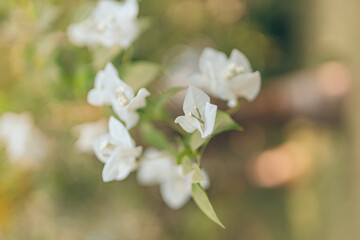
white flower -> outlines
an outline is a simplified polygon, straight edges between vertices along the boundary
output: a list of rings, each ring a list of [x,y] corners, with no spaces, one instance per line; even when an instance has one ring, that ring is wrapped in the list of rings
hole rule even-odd
[[[103,181],[108,182],[114,180],[122,180],[126,178],[136,167],[136,158],[140,155],[142,151],[142,147],[136,147],[134,141],[131,137],[129,133],[122,123],[117,120],[113,117],[110,117],[109,124],[109,133],[102,136],[97,139],[94,143],[94,151],[96,155],[105,165],[102,173]]]
[[[261,77],[258,71],[254,72],[246,56],[237,49],[233,49],[229,58],[223,53],[210,48],[206,48],[201,55],[199,60],[200,74],[195,74],[190,77],[190,81],[193,85],[205,90],[212,95],[224,100],[228,101],[228,106],[232,107],[236,106],[238,97],[243,97],[250,101],[254,100],[260,91],[261,83]]]
[[[139,167],[137,173],[137,178],[140,183],[144,185],[151,185],[160,184],[170,178],[174,163],[173,157],[167,153],[158,150],[153,148],[149,148],[144,151],[143,156],[140,161]]]
[[[101,119],[100,121],[94,122],[85,123],[78,125],[73,128],[73,132],[77,137],[78,135],[78,139],[75,144],[75,145],[78,150],[82,152],[87,152],[92,153],[93,151],[93,143],[97,138],[107,132],[107,122],[103,119]]]
[[[2,115],[0,119],[0,138],[6,147],[6,152],[10,159],[15,162],[34,163],[45,158],[47,156],[49,147],[48,142],[44,135],[40,131],[39,129],[35,127],[32,117],[27,113],[16,114],[8,112]]]
[[[137,20],[138,10],[138,4],[136,0],[127,0],[124,2],[119,2],[112,0],[99,0],[98,4],[91,14],[89,18],[79,23],[71,25],[68,29],[68,35],[70,40],[75,44],[81,46],[90,46],[100,44],[106,47],[111,47],[117,45],[126,48],[133,42],[138,35],[139,31],[139,28]]]
[[[95,79],[95,87],[88,94],[88,102],[94,106],[111,105],[117,114],[125,123],[127,128],[129,129],[136,125],[139,119],[139,117],[136,110],[145,106],[146,102],[145,98],[151,94],[144,88],[141,88],[135,97],[132,88],[122,81],[120,79],[116,70],[112,64],[108,63],[104,70],[98,72]]]
[[[180,209],[191,197],[191,188],[193,171],[185,175],[183,173],[182,167],[176,164],[174,158],[168,154],[151,148],[146,150],[143,157],[140,162],[137,175],[137,178],[140,183],[144,185],[152,185],[159,184],[161,195],[165,203],[172,209]],[[201,183],[204,188],[209,188],[209,179],[205,171],[202,168],[201,172],[207,182]]]
[[[217,109],[216,105],[210,103],[210,97],[201,90],[197,88],[189,86],[183,105],[183,110],[186,116],[180,116],[175,119],[175,123],[177,123],[187,132],[193,132],[196,128],[200,131],[202,138],[208,137],[212,132],[214,128],[215,121]]]
[[[192,172],[185,175],[183,174],[183,170],[181,166],[174,166],[174,167],[171,173],[171,177],[166,180],[160,184],[160,189],[161,195],[165,203],[172,209],[179,209],[189,201],[191,197],[192,174]]]

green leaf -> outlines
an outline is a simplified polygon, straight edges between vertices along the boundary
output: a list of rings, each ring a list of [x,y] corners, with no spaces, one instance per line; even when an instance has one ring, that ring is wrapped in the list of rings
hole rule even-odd
[[[190,135],[190,139],[188,143],[190,147],[192,150],[196,150],[205,143],[207,139],[206,138],[202,138],[200,132],[198,131],[196,131]]]
[[[226,131],[233,130],[241,131],[244,129],[234,121],[228,113],[218,110],[215,123],[213,135],[216,135]]]
[[[225,227],[221,222],[217,216],[211,204],[205,191],[201,186],[199,183],[193,183],[192,186],[192,196],[195,202],[202,212],[209,218],[214,222],[220,226],[225,229]]]
[[[150,98],[150,99],[156,106],[157,107],[164,107],[166,103],[169,99],[170,98],[175,94],[184,89],[183,87],[172,87],[161,93],[155,96]]]
[[[27,14],[27,16],[32,18],[33,19],[37,18],[36,17],[36,13],[35,9],[34,2],[33,0],[13,0],[13,2],[17,4],[17,5],[21,7],[25,14]]]
[[[124,74],[124,76],[121,76],[121,79],[133,88],[134,92],[137,92],[140,88],[145,87],[148,85],[158,77],[161,71],[161,69],[160,65],[152,62],[143,61],[139,61],[134,63],[128,64],[125,65],[120,72]]]
[[[101,46],[96,46],[91,49],[93,53],[93,64],[96,69],[103,69],[107,63],[112,61],[123,49],[122,48],[118,46],[114,46],[110,48],[108,48]]]
[[[200,168],[198,164],[194,163],[193,166],[194,174],[193,172],[192,179],[192,183],[195,183],[206,182],[206,180],[203,176],[201,172]]]
[[[155,147],[160,149],[165,150],[171,153],[175,153],[175,150],[173,146],[166,136],[163,132],[157,129],[151,124],[148,122],[141,122],[140,127],[140,131],[143,138],[147,143],[148,144]]]
[[[175,87],[167,90],[157,95],[153,96],[151,95],[148,99],[148,103],[146,107],[146,112],[151,115],[152,120],[153,119],[164,119],[166,115],[165,106],[169,99],[175,94],[183,89],[182,87]]]
[[[193,169],[192,162],[190,158],[186,156],[182,158],[181,164],[184,176],[185,175],[186,175],[190,173]]]
[[[231,130],[236,130],[241,131],[242,127],[235,122],[228,113],[218,110],[215,123],[214,130],[212,135],[214,136],[223,132]],[[199,131],[196,131],[190,135],[188,139],[188,143],[190,147],[192,150],[196,150],[204,144],[207,140],[208,139],[201,138],[201,135]]]

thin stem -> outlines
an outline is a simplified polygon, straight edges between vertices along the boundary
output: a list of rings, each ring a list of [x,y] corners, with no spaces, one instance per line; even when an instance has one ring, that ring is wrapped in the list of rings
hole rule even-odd
[[[200,168],[201,168],[202,161],[201,161],[206,147],[210,141],[211,139],[211,137],[208,137],[210,138],[206,138],[208,139],[206,140],[201,148],[200,152],[197,155],[197,161]]]

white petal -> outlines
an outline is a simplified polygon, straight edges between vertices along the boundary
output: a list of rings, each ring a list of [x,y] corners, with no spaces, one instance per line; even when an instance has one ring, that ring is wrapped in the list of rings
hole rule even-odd
[[[130,18],[135,18],[138,14],[138,4],[136,0],[126,0],[124,4],[122,9],[125,16],[123,17]]]
[[[75,126],[72,128],[72,132],[78,139],[75,144],[76,147],[79,151],[84,152],[92,153],[93,151],[93,142],[99,137],[106,133],[107,129],[107,124],[106,120],[102,119],[100,121],[94,122],[85,123]]]
[[[226,67],[227,61],[227,57],[224,53],[211,48],[205,48],[202,53],[199,60],[199,65],[201,72],[205,73],[207,68],[209,67],[213,68],[216,72],[220,71]]]
[[[190,133],[195,131],[200,125],[199,121],[193,117],[189,116],[180,116],[175,119],[175,123],[181,124],[180,125],[186,132]]]
[[[186,94],[183,105],[183,110],[185,114],[185,115],[189,115],[190,112],[194,114],[195,116],[200,117],[194,107],[196,106],[201,114],[203,114],[205,110],[205,106],[207,102],[211,102],[209,97],[206,93],[199,89],[195,87],[190,86]]]
[[[155,148],[149,147],[151,148],[147,148],[144,152],[143,157],[147,159],[149,159],[158,158],[164,155],[164,154],[166,154],[161,151]]]
[[[137,112],[133,111],[128,111],[127,109],[121,108],[122,109],[118,108],[119,109],[114,109],[117,114],[122,121],[124,121],[127,129],[131,129],[133,127],[137,124],[139,120],[139,116]]]
[[[95,154],[100,161],[104,163],[108,160],[113,152],[111,149],[105,148],[104,149],[104,145],[105,143],[109,143],[111,142],[109,134],[104,134],[96,139],[93,143],[93,149]]]
[[[118,163],[117,169],[118,167],[118,172],[116,178],[116,180],[120,181],[128,177],[130,173],[134,170],[135,166],[135,158],[129,158],[125,159],[122,159],[122,161]]]
[[[152,149],[147,149],[144,154],[144,158],[140,160],[140,164],[137,173],[137,178],[138,182],[144,185],[150,185],[159,184],[165,182],[171,175],[172,168],[175,161],[169,156],[159,151]],[[151,153],[152,157],[146,157],[149,156],[149,151],[156,151]]]
[[[189,76],[189,80],[190,84],[199,88],[204,89],[208,89],[208,86],[210,81],[204,75],[200,74],[193,74]]]
[[[184,176],[178,173],[180,171],[176,171],[175,175],[172,178],[165,182],[160,185],[160,189],[161,195],[166,204],[172,209],[178,209],[182,207],[191,197],[191,177],[190,175]]]
[[[87,96],[87,99],[88,103],[94,106],[101,106],[106,105],[111,103],[111,99],[107,93],[106,95],[106,92],[96,89],[91,89],[93,90],[90,90]]]
[[[259,92],[261,87],[261,78],[260,74],[257,70],[256,72],[247,74],[242,74],[245,75],[240,77],[242,78],[237,78],[233,80],[231,84],[234,90],[234,92],[237,96],[241,97],[245,97],[248,101],[251,101],[255,99]]]
[[[252,68],[249,61],[245,55],[243,53],[236,49],[233,49],[230,56],[229,61],[233,63],[238,64],[244,67],[246,72],[252,72]]]
[[[110,136],[116,141],[118,145],[122,145],[130,147],[134,147],[134,143],[128,131],[122,123],[115,118],[111,116],[109,122],[109,128]]]
[[[111,156],[105,164],[105,165],[102,172],[102,177],[104,182],[107,182],[115,180],[118,174],[118,165],[119,159],[117,159],[113,156]]]
[[[119,146],[115,149],[114,154],[115,154],[120,158],[125,159],[133,157],[134,158],[138,157],[141,153],[142,152],[142,148],[141,146],[135,147],[129,147]]]
[[[109,62],[106,66],[104,70],[100,70],[96,75],[95,80],[95,88],[100,89],[102,89],[110,93],[110,92],[114,92],[119,85],[120,83],[120,78],[119,80],[117,71],[113,65]]]
[[[128,105],[128,110],[131,111],[135,111],[140,108],[142,108],[146,106],[146,97],[150,95],[150,94],[145,88],[141,88],[138,92],[136,96],[132,99]]]
[[[102,174],[104,183],[105,182],[109,182],[110,181],[117,180],[119,181],[125,179],[131,172],[135,167],[135,157],[121,158],[122,157],[115,152],[114,153],[110,158],[105,164]]]
[[[217,110],[217,106],[213,104],[207,103],[206,102],[205,111],[205,122],[204,133],[201,138],[205,138],[209,136],[213,131],[215,123],[216,116]]]
[[[116,69],[111,62],[108,62],[106,65],[105,69],[104,70],[106,76],[104,77],[108,77],[113,76],[118,78],[118,73]]]
[[[125,48],[129,47],[139,34],[140,30],[139,25],[137,21],[127,21],[127,24],[123,23],[123,31],[124,33],[121,39],[118,39],[119,45]]]
[[[80,24],[74,24],[68,27],[67,32],[68,37],[70,41],[74,44],[78,46],[91,45],[92,43],[91,39],[84,37],[88,35],[86,28],[85,28],[83,23],[78,23]]]

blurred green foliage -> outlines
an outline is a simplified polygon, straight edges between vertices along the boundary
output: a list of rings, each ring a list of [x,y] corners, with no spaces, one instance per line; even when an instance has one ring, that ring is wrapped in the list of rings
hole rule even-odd
[[[337,126],[307,122],[300,127],[294,127],[291,121],[268,122],[264,119],[240,122],[246,131],[219,135],[209,145],[202,163],[209,173],[212,185],[208,194],[227,230],[223,230],[209,221],[191,202],[179,211],[172,211],[163,204],[157,188],[137,186],[134,174],[125,182],[103,183],[101,179],[101,164],[94,156],[80,153],[74,149],[75,139],[70,129],[77,124],[109,116],[109,111],[97,109],[88,105],[86,101],[87,91],[93,87],[96,72],[111,60],[123,76],[132,71],[131,78],[142,78],[144,85],[158,76],[174,48],[183,45],[194,47],[211,46],[228,53],[234,48],[238,48],[248,56],[254,68],[261,71],[265,87],[273,83],[273,77],[302,67],[303,63],[298,30],[306,16],[301,16],[298,7],[299,1],[273,0],[260,1],[222,0],[145,0],[139,1],[142,33],[134,45],[121,54],[119,49],[79,48],[72,45],[66,37],[66,30],[69,25],[85,18],[97,2],[81,0],[13,0],[0,2],[0,113],[29,111],[34,116],[36,124],[51,138],[53,153],[40,169],[25,170],[11,164],[6,158],[5,149],[0,149],[0,239],[189,239],[315,240],[320,239],[343,239],[329,236],[329,226],[345,224],[334,217],[343,206],[336,203],[343,201],[347,176],[341,161],[346,155],[346,141]],[[268,188],[257,184],[252,173],[253,160],[262,150],[288,142],[306,150],[302,159],[311,159],[307,172],[301,177],[282,185]],[[152,138],[161,138],[160,144],[173,151],[171,143],[154,129],[149,129],[144,120],[142,129],[146,142],[153,142]],[[159,112],[160,107],[152,105],[150,97],[149,109],[154,112],[154,118],[167,120],[171,112]],[[137,75],[136,67],[144,63],[148,69],[147,79]],[[170,90],[153,101],[159,103],[178,91]],[[203,144],[194,135],[190,145],[198,146]],[[155,90],[163,88],[155,84],[149,87]],[[134,61],[139,65],[127,66],[130,60]],[[276,173],[277,168],[269,165],[268,169]]]

